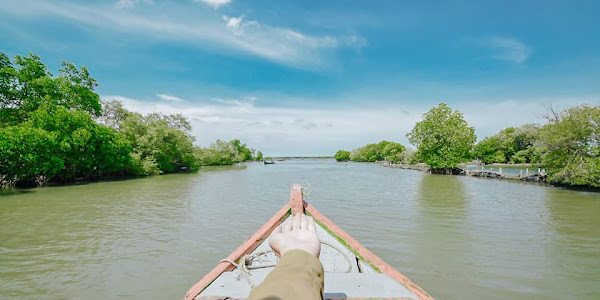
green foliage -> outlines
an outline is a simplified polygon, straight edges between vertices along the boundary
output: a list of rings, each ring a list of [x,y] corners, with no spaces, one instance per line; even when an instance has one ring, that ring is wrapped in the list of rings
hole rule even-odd
[[[535,124],[527,124],[517,128],[513,127],[509,127],[501,131],[497,134],[491,137],[486,138],[475,146],[473,150],[473,156],[486,164],[493,163],[534,163],[539,161],[539,157],[538,153],[535,149],[535,144],[538,138],[539,126]]]
[[[253,158],[252,151],[251,149],[247,148],[246,144],[242,144],[240,140],[236,139],[233,140],[229,142],[232,146],[233,146],[234,150],[237,154],[234,159],[237,162],[242,162],[250,160]]]
[[[476,139],[473,127],[469,127],[462,115],[459,111],[454,111],[443,102],[423,115],[423,120],[417,123],[411,132],[407,134],[409,141],[413,144],[418,147],[416,155],[418,159],[424,162],[434,169],[451,168],[455,168],[462,162],[469,157],[469,153]]]
[[[0,157],[3,161],[0,167],[0,173],[19,182],[68,181],[102,177],[121,172],[130,161],[129,155],[130,147],[128,143],[113,130],[95,123],[89,114],[83,111],[71,110],[61,107],[44,106],[31,113],[28,121],[17,126],[12,126],[4,129],[0,138]]]
[[[415,152],[415,151],[409,148],[407,148],[401,153],[399,162],[403,164],[411,165],[416,164],[419,162],[416,157]]]
[[[191,134],[191,125],[182,115],[165,115],[154,113],[144,116],[138,113],[127,112],[117,101],[104,105],[103,115],[99,118],[102,122],[116,129],[129,143],[132,147],[131,158],[131,164],[128,168],[129,172],[135,175],[150,175],[173,172],[184,169],[196,167],[193,149],[193,138]]]
[[[67,181],[82,178],[97,178],[122,171],[129,161],[130,146],[124,139],[113,130],[95,123],[89,114],[83,111],[69,110],[63,107],[44,107],[32,113],[29,123],[34,127],[55,133],[59,147],[59,152],[64,162],[64,166],[56,175],[55,180],[62,180]]]
[[[13,126],[0,129],[0,178],[4,176],[4,184],[0,181],[0,186],[5,185],[12,184],[22,181],[34,182],[39,179],[46,180],[51,178],[63,168],[63,160],[58,151],[59,146],[55,135],[42,129],[32,127],[28,124],[27,126]]]
[[[499,143],[498,138],[494,136],[495,137],[488,137],[483,140],[475,145],[473,149],[474,157],[480,159],[484,164],[497,163],[505,162],[505,157],[503,152],[499,148]]]
[[[341,161],[346,161],[350,160],[350,154],[352,154],[348,151],[342,150],[338,150],[334,156],[334,157],[338,162]]]
[[[0,185],[10,185],[22,182],[40,184],[49,181],[67,181],[97,178],[121,174],[146,175],[165,173],[196,167],[203,160],[209,164],[229,164],[253,159],[254,150],[237,140],[226,142],[217,141],[210,149],[194,149],[190,122],[180,114],[166,115],[156,113],[145,115],[129,112],[117,100],[100,104],[98,95],[94,91],[97,84],[85,67],[77,68],[71,63],[63,63],[58,76],[54,77],[38,56],[31,54],[27,56],[17,56],[12,62],[5,54],[0,52]],[[262,158],[262,152],[257,155]]]
[[[260,151],[258,151],[256,156],[255,159],[255,160],[260,161],[263,159],[263,153]]]
[[[0,124],[9,125],[15,125],[27,121],[32,113],[42,106],[50,107],[55,106],[85,111],[93,115],[98,115],[101,109],[98,95],[93,91],[97,84],[85,67],[78,69],[71,63],[63,62],[62,67],[59,71],[59,76],[53,77],[41,60],[39,56],[32,54],[28,56],[16,56],[13,63],[5,54],[0,52]]]
[[[383,148],[382,152],[383,160],[394,163],[400,162],[403,158],[402,154],[403,154],[406,148],[402,145],[398,143],[392,142],[388,142]]]
[[[555,183],[578,186],[600,187],[600,106],[593,106],[583,105],[568,109],[560,113],[556,113],[549,118],[549,124],[545,125],[540,131],[539,147],[542,154],[541,159],[549,174],[548,181]]]
[[[401,160],[401,156],[403,152],[406,148],[402,145],[398,143],[386,141],[385,140],[375,144],[368,144],[364,146],[354,150],[350,154],[350,160],[360,162],[368,162],[383,161],[398,162]]]
[[[219,140],[218,140],[208,148],[200,148],[196,147],[194,150],[194,155],[196,160],[199,165],[204,166],[225,165],[229,165],[236,163],[244,162],[249,160],[253,160],[252,153],[252,149],[247,148],[246,144],[242,144],[239,140],[235,139],[228,142]],[[262,159],[263,154],[259,151],[255,160]]]

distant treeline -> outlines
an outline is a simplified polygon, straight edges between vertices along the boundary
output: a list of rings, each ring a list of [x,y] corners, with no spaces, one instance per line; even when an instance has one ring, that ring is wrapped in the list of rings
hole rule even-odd
[[[509,127],[475,144],[476,138],[473,127],[468,126],[461,113],[442,103],[423,115],[423,119],[406,135],[410,142],[417,147],[416,152],[395,143],[384,141],[377,144],[370,144],[351,151],[340,150],[334,155],[337,161],[387,161],[395,163],[413,164],[420,162],[428,164],[432,170],[448,170],[448,174],[461,163],[477,160],[485,164],[496,163],[531,163],[545,168],[548,174],[547,180],[552,183],[564,185],[600,188],[600,106],[581,105],[558,112],[551,109],[546,117],[547,123],[543,125],[529,124],[518,127]]]
[[[338,161],[372,162],[381,161],[386,161],[394,163],[403,163],[408,164],[415,163],[414,155],[414,151],[398,143],[386,141],[385,140],[375,144],[368,144],[362,147],[355,149],[352,151],[339,150],[333,157]]]
[[[121,176],[134,176],[160,174],[195,169],[203,165],[223,165],[263,158],[261,153],[249,148],[238,140],[228,142],[217,141],[208,148],[200,148],[193,145],[194,139],[189,121],[180,114],[170,115],[155,113],[144,115],[128,111],[117,101],[102,103],[94,90],[97,84],[85,67],[78,68],[70,63],[63,63],[58,76],[53,76],[38,56],[31,54],[27,56],[16,56],[12,62],[5,54],[0,52],[0,187],[18,185],[41,185],[48,182],[67,182]]]

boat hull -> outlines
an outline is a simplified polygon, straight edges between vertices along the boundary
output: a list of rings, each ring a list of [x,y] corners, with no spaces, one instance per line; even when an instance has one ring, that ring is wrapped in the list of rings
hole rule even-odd
[[[405,276],[386,263],[340,228],[311,205],[303,201],[302,188],[298,185],[292,186],[290,202],[283,207],[249,239],[228,256],[227,260],[239,263],[242,257],[248,270],[247,276],[242,274],[231,263],[223,261],[189,290],[184,299],[242,299],[248,296],[252,286],[260,284],[273,267],[261,267],[275,265],[279,259],[270,250],[268,240],[271,232],[277,227],[288,221],[290,215],[298,213],[305,213],[312,216],[318,225],[317,233],[323,244],[320,258],[325,271],[324,299],[419,299],[426,300],[433,299],[429,294]],[[252,259],[248,257],[256,258],[256,262]]]

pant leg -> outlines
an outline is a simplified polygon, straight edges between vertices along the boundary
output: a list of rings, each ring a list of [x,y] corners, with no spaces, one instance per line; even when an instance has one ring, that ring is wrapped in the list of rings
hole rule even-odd
[[[253,289],[249,296],[249,300],[283,299],[286,300],[298,300],[302,299],[309,300],[322,300],[324,285],[324,274],[323,267],[318,258],[302,250],[291,250],[284,255],[274,269],[265,279],[261,284]]]

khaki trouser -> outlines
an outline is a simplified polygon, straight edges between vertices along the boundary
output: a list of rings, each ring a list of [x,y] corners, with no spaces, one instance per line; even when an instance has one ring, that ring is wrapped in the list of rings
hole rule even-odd
[[[274,269],[265,279],[260,285],[253,289],[249,296],[249,300],[270,299],[298,300],[302,299],[311,300],[318,300],[323,299],[324,279],[324,275],[323,266],[317,258],[307,252],[300,250],[291,250],[284,255]]]

